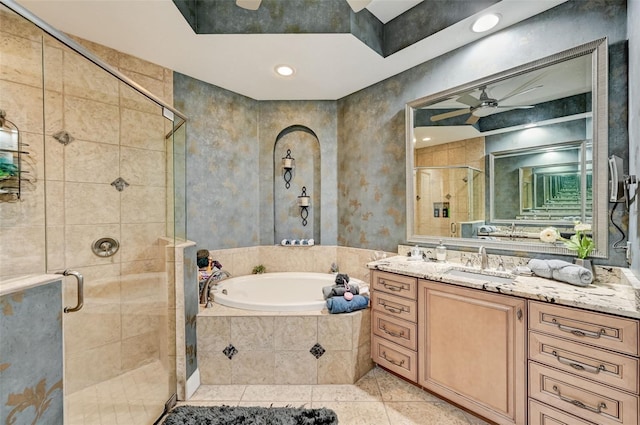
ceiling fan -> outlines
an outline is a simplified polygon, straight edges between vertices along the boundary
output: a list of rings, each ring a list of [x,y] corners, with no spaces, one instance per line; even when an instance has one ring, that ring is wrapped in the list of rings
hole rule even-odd
[[[260,6],[262,0],[236,0],[236,5],[242,8],[250,10],[257,10]],[[370,4],[372,0],[346,0],[354,12],[358,12],[363,9]]]
[[[530,85],[541,79],[544,74],[541,74],[517,88],[500,99],[496,99],[490,96],[487,92],[487,87],[483,86],[479,88],[481,91],[480,96],[476,98],[468,93],[464,94],[455,100],[470,107],[435,115],[430,118],[433,123],[441,120],[466,114],[471,114],[465,123],[468,124],[474,124],[481,118],[496,113],[500,109],[529,109],[535,107],[531,105],[500,105],[500,103],[515,96],[521,95],[542,87],[542,85],[538,85],[530,87]]]

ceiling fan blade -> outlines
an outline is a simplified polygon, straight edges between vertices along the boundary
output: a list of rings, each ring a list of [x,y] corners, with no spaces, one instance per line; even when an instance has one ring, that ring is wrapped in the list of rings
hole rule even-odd
[[[461,103],[474,107],[478,106],[481,102],[481,101],[468,94],[464,94],[456,99],[457,102]]]
[[[481,117],[472,114],[465,122],[465,124],[469,124],[472,125],[476,123],[480,118]]]
[[[498,109],[530,109],[535,107],[536,106],[530,105],[513,105],[505,106],[507,105],[503,106],[497,106]]]
[[[507,96],[504,97],[497,102],[500,102],[506,100],[515,96],[518,96],[523,94],[528,93],[539,88],[543,87],[543,85],[538,85],[536,86],[530,87],[518,92],[514,93],[513,92]]]
[[[260,6],[262,0],[236,0],[236,5],[239,7],[249,10],[257,10]]]
[[[360,11],[366,7],[370,4],[372,0],[346,0],[349,5],[352,9],[356,13]]]
[[[433,116],[429,119],[433,122],[436,122],[445,119],[462,115],[469,113],[470,113],[470,109],[458,109],[460,110],[456,110],[436,115]]]
[[[545,71],[515,89],[497,101],[499,102],[503,101],[509,98],[528,91],[535,89],[542,87],[542,84],[534,87],[529,87],[533,84],[540,80],[547,75],[549,71]]]

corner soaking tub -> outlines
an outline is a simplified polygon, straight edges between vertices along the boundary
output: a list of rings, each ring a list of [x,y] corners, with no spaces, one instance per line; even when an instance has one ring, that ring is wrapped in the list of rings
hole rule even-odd
[[[263,311],[321,311],[325,306],[325,301],[323,297],[322,288],[326,286],[332,286],[335,282],[335,275],[327,273],[289,272],[279,272],[235,277],[224,280],[212,291],[214,302],[226,306],[248,310]],[[359,286],[365,285],[363,281],[351,277],[350,282]]]

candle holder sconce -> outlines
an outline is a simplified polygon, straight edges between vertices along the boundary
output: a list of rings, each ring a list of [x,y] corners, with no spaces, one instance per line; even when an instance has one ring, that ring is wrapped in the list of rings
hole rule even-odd
[[[305,186],[302,187],[302,192],[300,196],[298,196],[298,205],[301,209],[302,226],[307,226],[308,210],[310,206],[310,196],[307,195]]]
[[[284,171],[283,175],[285,183],[285,187],[288,189],[290,188],[290,184],[292,177],[292,171],[295,167],[295,159],[291,157],[291,150],[287,148],[287,153],[285,157],[282,158],[282,166]]]

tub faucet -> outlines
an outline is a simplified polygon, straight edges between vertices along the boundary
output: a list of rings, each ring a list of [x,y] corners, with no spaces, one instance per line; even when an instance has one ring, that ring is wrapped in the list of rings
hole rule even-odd
[[[212,288],[216,288],[219,283],[223,280],[232,276],[227,270],[220,269],[213,272],[206,281],[203,286],[202,292],[200,295],[200,304],[206,304],[205,307],[208,308],[212,306],[210,292]]]
[[[484,270],[488,268],[488,258],[485,247],[484,246],[480,246],[478,253],[479,253],[480,259],[480,266],[481,270]]]

